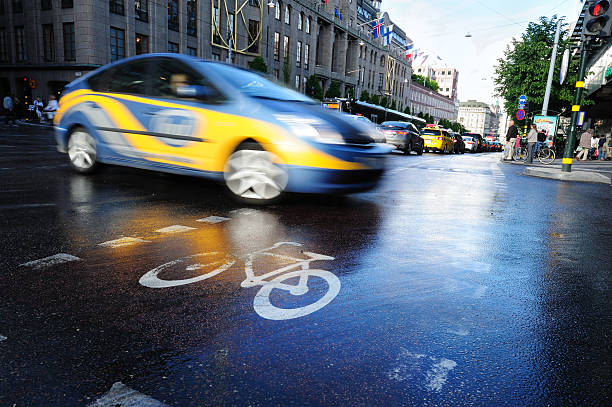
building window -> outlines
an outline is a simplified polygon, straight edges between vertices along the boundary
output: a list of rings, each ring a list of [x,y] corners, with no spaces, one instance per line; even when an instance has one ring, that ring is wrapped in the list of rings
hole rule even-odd
[[[273,72],[274,76],[277,80],[280,79],[280,73],[279,69],[274,69]]]
[[[302,88],[304,92],[306,91],[307,81],[308,80],[306,76],[305,75],[302,79]]]
[[[378,90],[382,90],[383,86],[383,73],[379,73],[379,79]]]
[[[13,12],[14,14],[23,13],[23,5],[22,0],[13,0],[12,5]]]
[[[275,32],[274,35],[274,59],[278,61],[279,60],[280,50],[280,34],[277,32]]]
[[[168,52],[173,53],[179,53],[179,44],[177,43],[172,42],[168,42]]]
[[[309,51],[310,47],[309,44],[305,44],[304,47],[304,68],[307,69],[309,68]]]
[[[145,54],[149,52],[149,40],[148,36],[136,33],[135,35],[136,49],[136,55],[138,55]]]
[[[300,76],[298,75],[296,75],[295,80],[295,87],[298,91],[300,88]]]
[[[61,7],[62,9],[73,8],[73,0],[61,0]]]
[[[135,9],[136,19],[137,19],[141,21],[148,22],[148,0],[135,0]]]
[[[54,39],[53,24],[45,24],[42,26],[43,40],[43,57],[46,62],[54,61]]]
[[[308,17],[305,22],[305,29],[306,33],[310,34],[310,24],[311,20],[310,17]]]
[[[228,39],[231,35],[232,36],[234,40],[236,37],[232,34],[234,34],[234,14],[230,13],[228,13],[227,28]],[[233,45],[234,49],[236,46],[234,43]]]
[[[19,27],[15,27],[15,43],[16,57],[17,61],[24,61],[27,59],[27,55],[25,45],[24,27],[23,26]]]
[[[257,0],[249,0],[249,4],[250,6],[259,7],[259,1]]]
[[[0,29],[0,61],[7,62],[8,62],[9,58],[8,50],[8,46],[6,34],[6,30],[4,28]]]
[[[41,0],[41,10],[51,10],[52,8],[52,0]]]
[[[168,0],[167,6],[168,10],[168,29],[174,31],[179,31],[178,5],[178,0]]]
[[[110,0],[109,2],[110,12],[115,14],[124,15],[124,1],[122,0]]]
[[[67,61],[73,61],[76,59],[75,54],[75,36],[74,23],[63,23],[63,31],[64,53],[64,59]]]
[[[197,36],[197,0],[187,0],[187,35],[193,36]]]
[[[297,51],[296,56],[296,66],[299,67],[301,66],[301,58],[302,46],[302,42],[300,41],[298,41],[296,51]]]
[[[278,0],[276,0],[275,3],[275,19],[280,20],[281,15],[280,4]]]
[[[197,57],[197,48],[192,47],[188,47],[188,55],[192,56]]]
[[[252,43],[248,49],[248,52],[254,53],[258,53],[259,49],[258,50],[258,45],[259,45],[257,40],[259,29],[259,21],[253,20],[249,20],[249,39],[248,37],[249,44]]]
[[[110,43],[111,53],[111,61],[116,61],[125,57],[125,41],[124,30],[112,27],[110,29],[110,39],[111,45]]]
[[[221,44],[221,39],[219,35],[220,27],[220,23],[219,8],[214,6],[213,11],[213,43],[216,44]]]
[[[289,56],[289,42],[290,40],[288,36],[284,36],[283,49],[283,57],[286,58]]]
[[[291,25],[290,24],[291,8],[289,5],[285,5],[285,24]]]
[[[298,24],[297,26],[298,30],[302,30],[303,28],[303,17],[304,17],[303,13],[300,12],[298,15]]]

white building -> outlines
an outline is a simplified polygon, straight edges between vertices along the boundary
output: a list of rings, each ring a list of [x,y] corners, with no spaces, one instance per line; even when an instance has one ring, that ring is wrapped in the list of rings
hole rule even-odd
[[[488,104],[469,99],[469,101],[460,103],[458,112],[457,121],[465,127],[470,132],[480,134],[484,136],[486,135],[497,134],[499,123],[496,115]]]
[[[456,108],[455,101],[418,83],[412,82],[410,86],[410,93],[409,97],[411,114],[418,115],[418,113],[428,114],[434,117],[436,123],[443,119],[454,121],[456,117]]]

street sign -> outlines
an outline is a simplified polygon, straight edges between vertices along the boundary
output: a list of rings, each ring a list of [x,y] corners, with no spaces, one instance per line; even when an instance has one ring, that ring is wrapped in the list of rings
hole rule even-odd
[[[527,98],[526,95],[521,95],[519,99],[519,104],[523,105],[527,102]]]
[[[583,111],[578,113],[577,124],[577,126],[583,126],[585,118],[585,111],[584,113]]]
[[[30,88],[35,89],[37,87],[37,83],[36,80],[32,79],[29,82],[29,84]]]
[[[523,104],[519,104],[518,109],[524,110],[525,109],[525,105]]]
[[[525,118],[525,111],[523,109],[519,109],[516,114],[516,116],[517,120],[521,121],[522,120]]]

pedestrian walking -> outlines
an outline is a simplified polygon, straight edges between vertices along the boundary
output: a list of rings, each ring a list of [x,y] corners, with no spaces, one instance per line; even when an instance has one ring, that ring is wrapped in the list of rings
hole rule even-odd
[[[14,95],[6,95],[3,100],[3,106],[5,114],[5,124],[9,126],[9,121],[12,121],[12,125],[16,125],[15,124],[14,101],[13,100]]]
[[[506,136],[506,149],[505,160],[512,160],[513,154],[513,150],[518,134],[518,130],[515,124],[511,119],[510,123]]]
[[[534,150],[535,146],[538,141],[538,133],[537,128],[535,124],[532,124],[529,132],[527,137],[528,149],[528,160],[531,165],[533,162]]]
[[[591,142],[593,130],[591,127],[587,131],[582,133],[580,138],[579,147],[580,151],[576,158],[583,161],[587,160],[589,151],[591,147]]]
[[[42,117],[43,103],[41,97],[36,97],[36,98],[33,103],[33,104],[38,120],[41,121]]]
[[[598,142],[598,160],[605,160],[607,147],[606,149],[607,140],[605,136],[606,135],[601,135]]]
[[[593,135],[591,139],[591,145],[589,151],[589,156],[588,158],[592,160],[597,160],[598,147],[598,143],[599,139],[597,135]]]
[[[612,133],[608,133],[606,137],[607,141],[606,161],[607,160],[611,160],[612,158]]]
[[[53,121],[55,114],[58,109],[58,104],[56,99],[54,95],[50,95],[49,97],[49,101],[46,107],[44,108],[43,113],[47,116],[48,120]]]

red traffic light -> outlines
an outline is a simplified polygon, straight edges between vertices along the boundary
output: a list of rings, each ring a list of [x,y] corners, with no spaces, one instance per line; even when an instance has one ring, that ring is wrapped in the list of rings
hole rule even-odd
[[[607,12],[610,6],[610,4],[609,0],[601,0],[593,4],[589,9],[589,14],[592,16],[597,17],[601,16]]]

